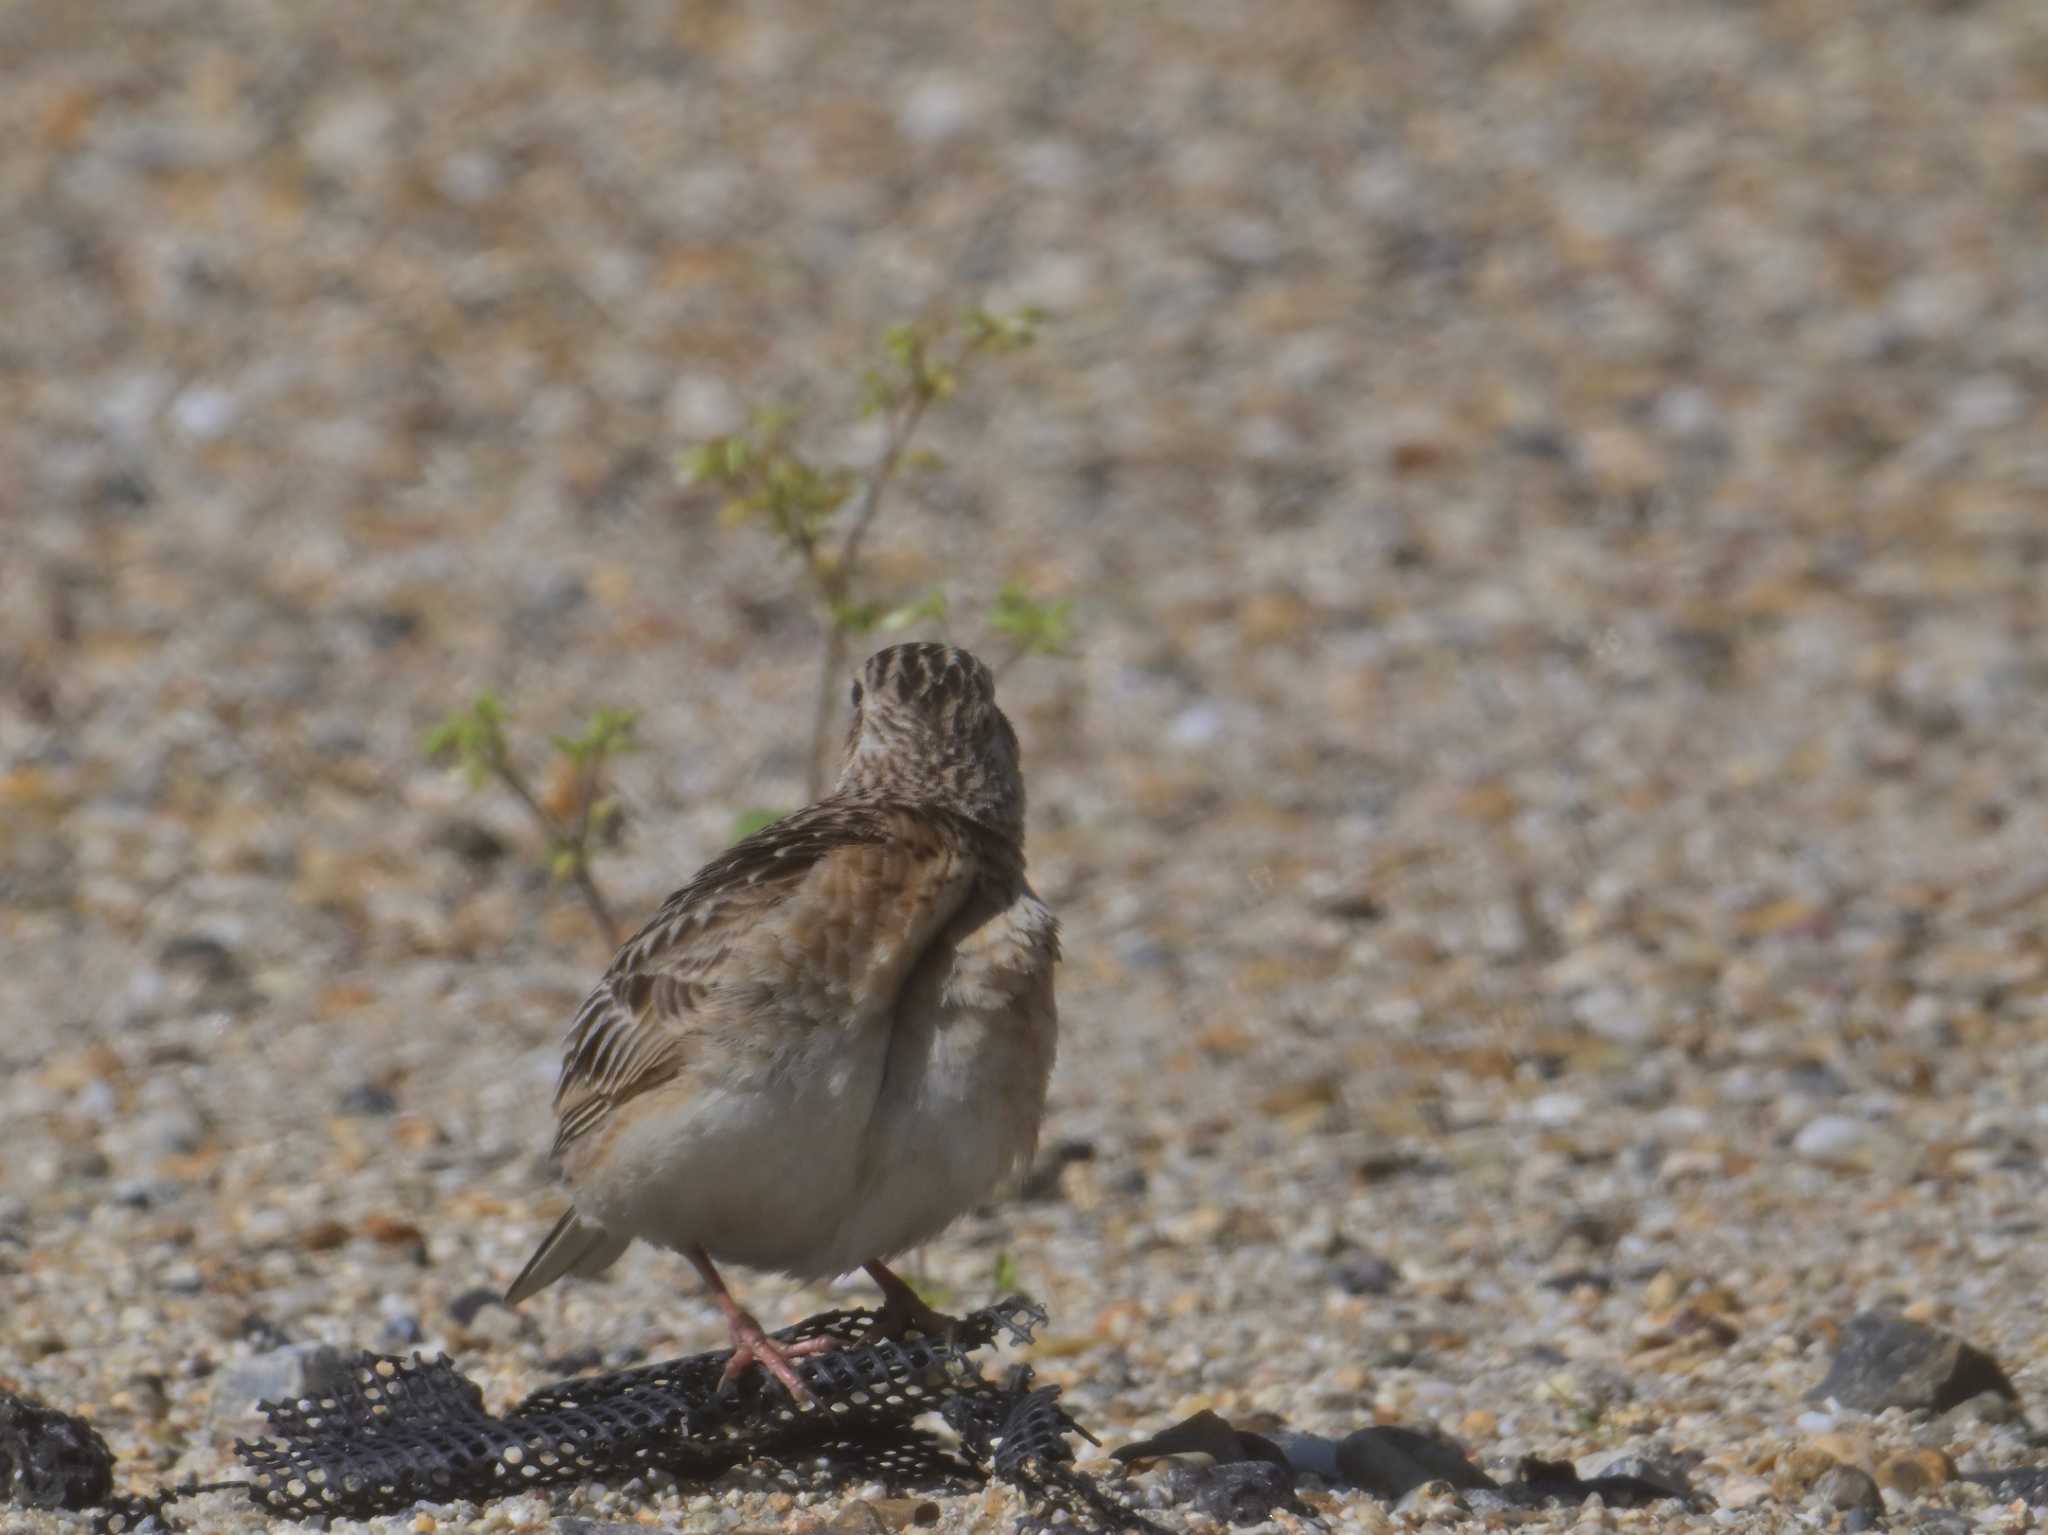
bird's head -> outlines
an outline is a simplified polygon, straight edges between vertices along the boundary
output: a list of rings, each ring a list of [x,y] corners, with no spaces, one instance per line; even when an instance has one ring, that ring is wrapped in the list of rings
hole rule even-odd
[[[867,660],[851,686],[852,719],[836,792],[941,804],[1021,840],[1024,796],[1016,734],[994,698],[994,677],[987,666],[967,651],[940,643],[918,642],[885,647]]]

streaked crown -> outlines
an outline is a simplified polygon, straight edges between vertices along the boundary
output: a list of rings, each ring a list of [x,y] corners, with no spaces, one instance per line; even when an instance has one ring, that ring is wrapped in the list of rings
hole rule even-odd
[[[1017,738],[994,697],[994,676],[984,663],[965,650],[939,643],[919,642],[886,647],[868,659],[852,685],[853,720],[836,792],[942,804],[1021,840],[1024,802]]]

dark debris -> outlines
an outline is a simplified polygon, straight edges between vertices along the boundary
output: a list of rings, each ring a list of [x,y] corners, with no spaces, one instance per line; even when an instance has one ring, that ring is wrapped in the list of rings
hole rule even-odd
[[[1025,1342],[1046,1315],[1028,1301],[1012,1298],[965,1317],[951,1339],[902,1341],[875,1336],[876,1312],[825,1312],[775,1335],[785,1342],[830,1335],[843,1347],[798,1362],[818,1406],[802,1410],[758,1371],[721,1393],[724,1351],[551,1384],[499,1416],[486,1411],[480,1389],[447,1360],[357,1354],[318,1395],[262,1404],[271,1437],[237,1443],[247,1481],[171,1487],[146,1496],[112,1494],[113,1456],[84,1421],[0,1394],[0,1488],[29,1506],[99,1509],[100,1531],[123,1532],[199,1491],[237,1490],[275,1517],[299,1520],[366,1519],[424,1502],[489,1501],[522,1490],[588,1480],[619,1481],[654,1470],[703,1481],[745,1462],[778,1462],[822,1485],[876,1479],[898,1491],[968,1490],[992,1478],[1019,1488],[1027,1502],[1019,1531],[1142,1535],[1158,1528],[1076,1468],[1069,1439],[1086,1433],[1059,1403],[1057,1386],[1037,1386],[1021,1365],[1000,1382],[983,1377],[970,1356],[1002,1336]],[[960,1436],[955,1449],[915,1421],[934,1411]]]
[[[76,1510],[101,1506],[111,1493],[114,1458],[99,1434],[87,1422],[9,1393],[0,1392],[0,1499],[27,1507]]]

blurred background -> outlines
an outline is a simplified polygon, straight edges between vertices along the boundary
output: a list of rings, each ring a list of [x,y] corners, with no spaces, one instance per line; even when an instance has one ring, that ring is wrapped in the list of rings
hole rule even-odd
[[[1379,1417],[1443,1425],[1490,1455],[1684,1438],[1725,1486],[1767,1474],[1836,1320],[1877,1301],[1914,1305],[1984,1341],[2036,1395],[2048,1337],[2039,1191],[2048,1130],[2048,635],[2048,11],[2035,0],[1200,0],[1163,4],[435,3],[303,8],[246,0],[12,1],[0,20],[0,1205],[0,1372],[99,1413],[122,1453],[205,1474],[222,1466],[233,1367],[288,1340],[453,1349],[495,1389],[537,1385],[561,1359],[715,1347],[720,1325],[673,1256],[636,1251],[608,1284],[559,1287],[515,1316],[479,1296],[509,1279],[558,1207],[541,1162],[560,1030],[610,951],[517,801],[425,756],[432,726],[488,688],[534,781],[598,703],[637,710],[639,750],[610,769],[622,822],[595,875],[632,925],[760,810],[800,804],[824,629],[788,551],[676,477],[684,452],[782,402],[819,464],[871,461],[860,383],[890,326],[976,305],[1045,312],[1036,346],[981,365],[932,410],[867,549],[879,598],[945,591],[952,639],[997,653],[985,619],[1005,582],[1073,608],[1070,655],[1027,657],[1002,683],[1027,754],[1033,879],[1067,924],[1062,1071],[1030,1197],[967,1220],[919,1261],[964,1304],[1013,1277],[1055,1312],[1039,1364],[1105,1434],[1208,1406],[1327,1428]],[[774,1326],[825,1297],[757,1275],[741,1291]],[[1995,1457],[2011,1426],[1957,1427],[1952,1451]]]

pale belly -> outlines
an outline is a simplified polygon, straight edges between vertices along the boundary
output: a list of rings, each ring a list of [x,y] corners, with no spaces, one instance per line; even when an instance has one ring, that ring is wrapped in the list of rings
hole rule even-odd
[[[702,1088],[691,1098],[628,1119],[610,1145],[603,1186],[572,1184],[580,1213],[610,1231],[681,1251],[702,1246],[713,1259],[815,1279],[837,1275],[920,1244],[987,1197],[1031,1154],[1043,1110],[1056,1033],[1047,955],[1037,988],[1006,982],[1033,931],[1028,924],[984,929],[981,951],[967,946],[911,979],[892,1018],[853,1021],[843,1030],[808,1028],[808,1056],[780,1058],[773,1071]],[[1051,919],[1033,899],[1015,909],[1049,926]]]
[[[925,1242],[989,1195],[1031,1152],[1044,1100],[1043,1052],[1012,1028],[997,1028],[970,1014],[908,1029],[892,1055],[883,1036],[841,1053],[832,1070],[783,1074],[763,1083],[708,1090],[666,1112],[642,1114],[620,1128],[608,1155],[609,1174],[601,1184],[576,1188],[577,1207],[598,1225],[679,1251],[702,1246],[715,1260],[815,1279],[840,1274]]]
[[[797,1274],[821,1274],[820,1254],[853,1198],[860,1155],[879,1089],[883,1051],[879,1048],[841,1052],[841,1058],[819,1069],[780,1072],[756,1081],[709,1087],[663,1112],[643,1114],[621,1129],[611,1147],[607,1177],[574,1189],[578,1210],[603,1227],[679,1251],[702,1247],[715,1259]]]

